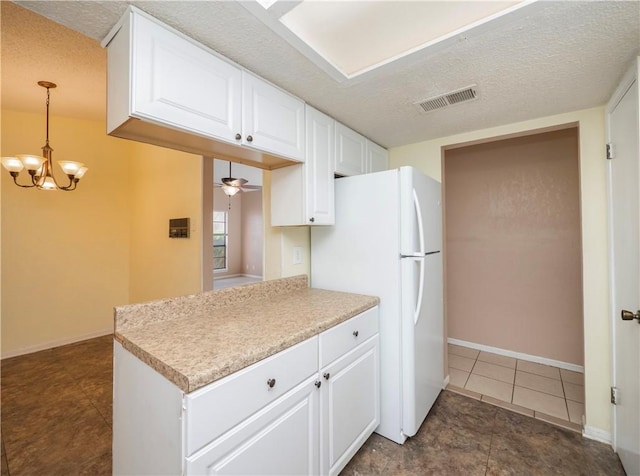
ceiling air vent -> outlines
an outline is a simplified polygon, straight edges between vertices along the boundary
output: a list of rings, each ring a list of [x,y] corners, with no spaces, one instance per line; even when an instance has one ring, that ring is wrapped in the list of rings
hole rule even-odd
[[[444,108],[454,104],[475,100],[477,97],[476,84],[468,87],[421,101],[415,103],[425,112],[431,112],[431,111]]]

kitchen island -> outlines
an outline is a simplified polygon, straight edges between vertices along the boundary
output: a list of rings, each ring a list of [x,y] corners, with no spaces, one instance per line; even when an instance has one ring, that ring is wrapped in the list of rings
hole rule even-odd
[[[114,474],[261,474],[308,473],[337,474],[379,424],[378,298],[374,297],[309,288],[307,276],[298,276],[158,301],[115,308],[114,379]]]

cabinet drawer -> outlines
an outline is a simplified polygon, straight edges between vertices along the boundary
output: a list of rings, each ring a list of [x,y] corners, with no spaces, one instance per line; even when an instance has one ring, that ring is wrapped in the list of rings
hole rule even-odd
[[[376,306],[320,334],[320,368],[324,367],[336,359],[365,341],[378,332],[378,307]]]
[[[318,368],[318,337],[314,337],[261,361],[192,393],[185,397],[185,456],[189,456],[249,416],[276,399],[316,372]],[[275,381],[271,388],[268,383],[271,378]]]

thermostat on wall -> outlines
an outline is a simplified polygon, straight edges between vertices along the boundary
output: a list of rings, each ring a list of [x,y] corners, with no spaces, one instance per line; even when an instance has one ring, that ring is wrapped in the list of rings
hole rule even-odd
[[[188,217],[186,218],[169,219],[169,238],[189,238],[190,223],[190,219]]]

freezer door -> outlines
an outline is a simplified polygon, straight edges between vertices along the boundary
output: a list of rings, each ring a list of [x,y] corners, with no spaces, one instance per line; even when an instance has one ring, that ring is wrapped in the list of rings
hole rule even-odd
[[[413,167],[403,167],[399,168],[400,176],[400,189],[401,253],[407,255],[442,250],[442,222],[441,185],[438,181],[426,176]]]

